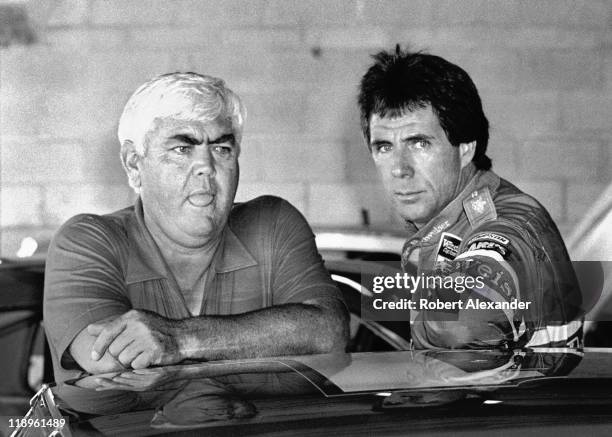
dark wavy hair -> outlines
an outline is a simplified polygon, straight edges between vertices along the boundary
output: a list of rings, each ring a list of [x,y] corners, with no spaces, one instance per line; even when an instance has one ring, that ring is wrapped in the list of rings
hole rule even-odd
[[[370,67],[361,80],[358,99],[360,109],[362,131],[369,144],[369,122],[372,115],[395,117],[401,116],[407,111],[413,111],[430,105],[449,141],[453,146],[476,141],[476,150],[472,160],[477,168],[487,170],[491,168],[491,160],[486,155],[489,133],[489,123],[483,111],[481,100],[475,85],[469,76],[464,70],[440,57],[420,52],[403,51],[398,43],[395,52],[382,51],[373,56],[375,63]]]

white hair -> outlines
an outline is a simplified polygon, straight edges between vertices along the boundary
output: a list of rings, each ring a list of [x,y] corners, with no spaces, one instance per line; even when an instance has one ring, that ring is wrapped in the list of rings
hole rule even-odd
[[[222,79],[190,72],[184,73],[176,72],[157,76],[139,87],[128,100],[119,121],[118,130],[118,136],[121,146],[126,141],[131,141],[140,155],[144,155],[146,136],[154,126],[154,121],[158,118],[170,117],[187,120],[195,120],[212,121],[221,116],[226,116],[232,119],[232,124],[236,140],[240,142],[244,121],[246,117],[246,109],[237,95],[227,87]]]

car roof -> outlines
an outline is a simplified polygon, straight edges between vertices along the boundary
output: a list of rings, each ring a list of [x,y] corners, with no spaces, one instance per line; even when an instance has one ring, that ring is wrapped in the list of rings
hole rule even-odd
[[[153,408],[137,408],[124,413],[116,411],[96,417],[86,415],[75,423],[77,429],[95,429],[104,435],[149,435],[183,431],[195,428],[206,428],[206,432],[216,435],[266,434],[284,430],[280,435],[314,431],[347,435],[359,435],[379,432],[401,434],[408,429],[430,433],[454,431],[457,420],[463,421],[462,429],[474,431],[483,426],[490,430],[495,428],[500,417],[511,418],[524,413],[524,422],[537,426],[563,422],[565,405],[572,405],[575,412],[579,402],[590,402],[589,413],[598,413],[605,405],[608,423],[612,423],[611,404],[612,368],[609,364],[612,351],[607,349],[570,350],[566,349],[494,351],[479,350],[411,351],[283,357],[191,364],[146,370],[152,374],[158,372],[160,377],[149,392],[161,394],[170,379],[181,380],[192,393],[181,398],[177,408],[168,410],[163,402]],[[239,417],[228,414],[220,398],[225,398],[234,405],[243,401],[254,408],[250,416]],[[117,391],[93,391],[91,396],[117,396]],[[170,417],[178,412],[188,423],[171,423]],[[548,419],[538,423],[531,415],[545,411]],[[104,374],[79,380],[95,384]],[[141,388],[134,391],[125,390],[144,399],[147,395]],[[408,414],[376,416],[384,412],[412,411]],[[581,419],[574,414],[572,424],[579,424]],[[168,397],[164,402],[176,402],[177,397]],[[526,403],[528,410],[521,409]]]

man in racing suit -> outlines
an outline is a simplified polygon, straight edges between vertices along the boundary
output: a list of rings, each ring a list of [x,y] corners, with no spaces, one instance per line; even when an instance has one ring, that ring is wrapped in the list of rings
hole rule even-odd
[[[402,51],[398,45],[394,53],[383,51],[374,57],[376,61],[362,78],[359,97],[363,133],[384,187],[395,209],[405,221],[409,234],[402,256],[402,270],[416,275],[458,280],[470,276],[478,279],[478,285],[459,291],[443,290],[439,284],[422,287],[411,296],[415,302],[432,302],[442,308],[417,305],[410,311],[412,340],[417,348],[473,348],[538,346],[555,347],[580,347],[582,339],[581,293],[563,241],[549,214],[537,201],[491,171],[491,160],[486,156],[488,125],[476,87],[463,69],[437,56]]]

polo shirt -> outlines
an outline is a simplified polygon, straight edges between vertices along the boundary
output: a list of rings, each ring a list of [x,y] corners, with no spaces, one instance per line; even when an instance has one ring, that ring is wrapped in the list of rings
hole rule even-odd
[[[49,248],[46,266],[44,300],[44,323],[50,345],[56,381],[79,377],[84,372],[70,356],[68,347],[79,332],[92,323],[136,309],[148,310],[172,319],[184,319],[192,316],[156,244],[144,223],[141,199],[134,206],[106,215],[81,214],[67,221],[54,236]],[[342,300],[341,294],[331,279],[316,248],[313,233],[303,216],[285,200],[271,196],[264,196],[233,206],[219,246],[210,265],[214,272],[203,285],[204,293],[200,315],[221,315],[238,314],[280,304],[303,302],[310,299],[331,296]]]

